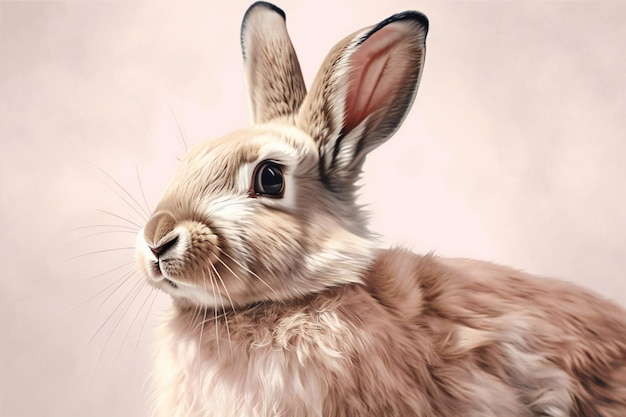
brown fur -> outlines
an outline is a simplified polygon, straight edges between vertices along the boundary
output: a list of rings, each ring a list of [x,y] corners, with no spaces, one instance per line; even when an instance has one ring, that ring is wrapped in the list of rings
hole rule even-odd
[[[369,416],[408,417],[626,417],[626,311],[584,289],[562,282],[534,277],[509,268],[478,261],[420,256],[402,249],[378,250],[356,201],[356,184],[365,155],[390,137],[401,123],[412,104],[424,64],[427,19],[416,11],[399,14],[347,37],[331,51],[308,94],[286,29],[283,12],[268,3],[255,3],[244,16],[242,39],[254,126],[198,146],[187,156],[137,240],[138,266],[150,284],[172,295],[173,305],[160,331],[154,371],[156,414],[169,417],[346,417]],[[259,169],[271,161],[283,185],[279,196],[258,189]]]
[[[273,353],[295,373],[304,372],[307,379],[321,384],[324,416],[512,416],[596,416],[613,417],[626,415],[624,372],[626,361],[626,322],[624,311],[586,291],[561,282],[535,278],[511,269],[476,261],[439,259],[396,249],[379,253],[364,285],[343,286],[284,303],[260,304],[238,313],[230,312],[216,320],[206,320],[201,348],[205,356],[200,361],[220,363],[220,384],[231,384],[244,391],[255,386],[259,399],[266,394],[262,377],[263,355]],[[275,399],[294,415],[317,415],[307,410],[297,386],[289,386],[289,375],[273,375],[287,383]],[[167,331],[197,341],[200,327],[188,334],[200,317],[192,310],[178,310]],[[252,375],[237,370],[241,366],[256,373]],[[182,388],[193,381],[181,381]]]

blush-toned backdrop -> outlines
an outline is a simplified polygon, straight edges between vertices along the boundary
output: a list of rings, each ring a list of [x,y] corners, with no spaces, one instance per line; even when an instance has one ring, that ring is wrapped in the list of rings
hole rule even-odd
[[[149,400],[145,382],[158,318],[169,304],[168,297],[149,290],[133,272],[133,233],[156,201],[187,147],[248,124],[239,42],[239,24],[249,2],[193,1],[177,2],[72,1],[0,2],[0,417],[79,417],[148,416]],[[302,2],[282,0],[287,20],[307,81],[311,81],[324,55],[339,38],[401,10],[420,9],[431,21],[425,72],[413,110],[396,136],[370,156],[366,164],[362,199],[372,210],[372,229],[380,233],[384,244],[404,244],[420,252],[481,258],[578,283],[626,306],[626,130],[626,3],[594,1],[330,1]]]

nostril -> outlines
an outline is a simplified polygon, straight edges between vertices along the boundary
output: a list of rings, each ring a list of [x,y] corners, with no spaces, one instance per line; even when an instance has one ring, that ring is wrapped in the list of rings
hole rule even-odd
[[[148,245],[151,251],[157,259],[163,254],[176,245],[179,239],[178,235],[174,235],[169,238],[161,242],[156,246]]]
[[[158,260],[160,254],[162,251],[162,247],[158,247],[154,248],[153,247],[149,247],[151,251]]]
[[[171,239],[164,238],[173,231],[176,225],[176,221],[173,215],[167,211],[158,211],[149,220],[144,228],[144,236],[145,240],[149,245],[151,247],[159,247],[163,245],[161,242],[169,242]]]

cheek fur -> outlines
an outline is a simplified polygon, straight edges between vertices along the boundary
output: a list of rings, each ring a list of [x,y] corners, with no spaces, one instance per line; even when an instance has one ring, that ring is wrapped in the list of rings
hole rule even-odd
[[[292,265],[301,261],[303,255],[301,227],[294,220],[292,215],[286,212],[269,212],[264,210],[255,217],[254,225],[245,232],[246,239],[245,246],[254,261],[253,269],[258,269],[260,273],[272,276],[283,275],[282,271],[288,271],[293,269]]]

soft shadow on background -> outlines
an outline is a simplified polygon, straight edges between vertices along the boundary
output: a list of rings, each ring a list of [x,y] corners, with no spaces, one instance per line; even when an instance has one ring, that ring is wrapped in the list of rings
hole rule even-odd
[[[158,318],[170,303],[166,296],[150,291],[133,272],[133,232],[154,205],[188,146],[247,125],[248,117],[239,46],[239,24],[249,2],[233,1],[226,5],[208,0],[183,2],[0,2],[0,271],[0,417],[51,417],[148,416],[149,401],[145,382]],[[626,4],[620,2],[392,1],[280,2],[309,84],[330,46],[348,34],[405,9],[420,9],[431,21],[425,72],[415,105],[400,132],[367,160],[362,199],[372,210],[372,229],[382,234],[384,244],[404,244],[419,252],[480,258],[576,282],[626,306],[626,54]]]

